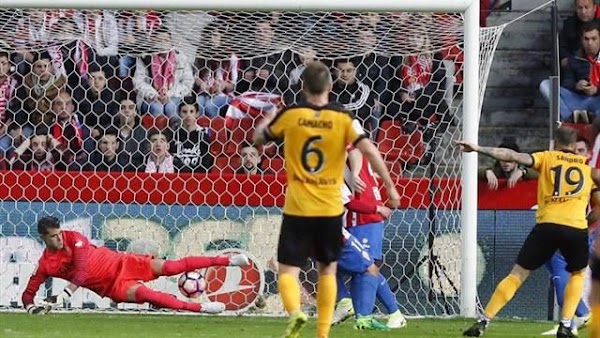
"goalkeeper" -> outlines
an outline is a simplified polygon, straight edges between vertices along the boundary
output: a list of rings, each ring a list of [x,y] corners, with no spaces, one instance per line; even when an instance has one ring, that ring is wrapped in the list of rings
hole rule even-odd
[[[116,302],[149,303],[157,307],[196,312],[217,313],[224,311],[225,305],[219,302],[195,303],[181,301],[172,295],[150,289],[141,282],[152,281],[161,276],[170,276],[212,266],[243,266],[249,264],[248,259],[245,255],[206,257],[186,257],[179,260],[163,260],[141,255],[119,253],[104,247],[97,247],[91,244],[86,237],[75,231],[63,231],[57,218],[48,216],[38,220],[38,232],[46,246],[35,272],[30,278],[22,297],[23,305],[29,314],[45,314],[69,299],[79,287],[85,287],[95,292],[102,297],[106,296]],[[34,296],[40,285],[49,277],[55,277],[67,280],[71,283],[58,295],[48,297],[41,305],[34,305]]]

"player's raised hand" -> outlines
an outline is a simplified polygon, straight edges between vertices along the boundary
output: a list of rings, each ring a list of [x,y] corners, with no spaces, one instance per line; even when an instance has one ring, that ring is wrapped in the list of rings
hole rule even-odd
[[[455,144],[459,146],[462,152],[470,152],[477,151],[479,148],[479,146],[465,141],[459,140],[460,141],[455,141]]]

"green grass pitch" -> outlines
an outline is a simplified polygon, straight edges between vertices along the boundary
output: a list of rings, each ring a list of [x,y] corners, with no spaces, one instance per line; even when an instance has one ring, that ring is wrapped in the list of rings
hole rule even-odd
[[[149,338],[180,337],[229,338],[271,338],[282,337],[286,324],[286,318],[238,316],[239,317],[220,316],[166,315],[126,314],[56,313],[43,316],[33,316],[23,313],[0,313],[0,337],[12,338],[31,337],[39,338],[54,337],[58,338],[71,337],[109,337],[113,338],[124,337],[145,337]],[[408,327],[387,332],[358,331],[353,329],[351,321],[331,329],[330,338],[387,337],[412,337],[416,338],[443,337],[461,337],[462,330],[471,324],[473,320],[459,319],[409,319]],[[553,323],[545,322],[507,321],[502,320],[493,322],[484,337],[540,337],[540,333],[551,328]],[[302,338],[315,337],[315,320],[311,319],[301,335]],[[585,330],[580,333],[580,337],[587,337]]]

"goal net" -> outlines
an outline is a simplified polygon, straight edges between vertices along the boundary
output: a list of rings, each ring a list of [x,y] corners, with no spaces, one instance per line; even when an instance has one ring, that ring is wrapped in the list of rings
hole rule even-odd
[[[44,247],[37,234],[36,221],[41,215],[55,215],[63,222],[63,228],[80,231],[94,242],[120,251],[149,253],[162,258],[177,258],[187,255],[241,251],[249,253],[254,263],[250,267],[203,270],[207,280],[206,298],[226,302],[228,310],[280,314],[282,310],[276,287],[276,247],[286,182],[281,147],[277,145],[256,149],[250,143],[255,125],[266,112],[300,102],[303,67],[312,60],[320,60],[330,67],[335,81],[331,97],[353,112],[382,152],[402,195],[402,206],[386,221],[382,273],[387,277],[403,312],[412,315],[452,315],[460,313],[461,230],[460,221],[461,155],[450,142],[461,137],[463,80],[463,15],[454,13],[260,12],[60,10],[1,9],[0,15],[0,151],[2,155],[0,181],[0,307],[9,308],[21,307],[20,296]],[[148,305],[118,304],[82,289],[72,299],[67,308],[118,309],[148,309]],[[500,29],[482,29],[480,63],[480,102]],[[302,272],[303,302],[309,312],[314,303],[316,273],[311,262]],[[181,298],[176,276],[149,283]],[[37,297],[58,293],[67,282],[54,278],[43,285]],[[259,310],[254,305],[261,294],[267,306]]]

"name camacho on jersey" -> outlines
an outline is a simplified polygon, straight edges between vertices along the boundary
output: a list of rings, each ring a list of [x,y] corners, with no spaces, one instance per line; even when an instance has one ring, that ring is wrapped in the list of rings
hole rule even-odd
[[[533,161],[532,167],[540,173],[537,186],[538,199],[538,209],[536,213],[536,223],[553,223],[581,229],[587,229],[586,212],[594,183],[591,177],[591,168],[587,163],[584,156],[564,151],[544,151],[531,154]]]
[[[288,215],[296,216],[313,217],[340,216],[344,210],[341,199],[341,186],[343,182],[346,154],[345,150],[348,143],[355,144],[366,136],[360,124],[341,105],[332,103],[325,106],[319,107],[308,104],[304,105],[292,106],[281,111],[269,125],[266,132],[269,140],[284,139],[284,146],[285,166],[288,184],[283,212]]]

